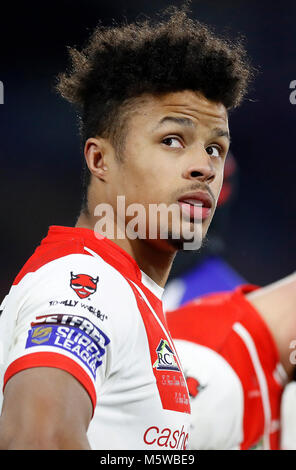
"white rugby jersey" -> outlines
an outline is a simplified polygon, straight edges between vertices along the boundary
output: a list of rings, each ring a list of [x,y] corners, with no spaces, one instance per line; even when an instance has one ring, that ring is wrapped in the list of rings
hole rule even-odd
[[[183,450],[187,447],[190,418],[190,408],[188,391],[178,356],[168,330],[162,308],[161,297],[163,290],[142,272],[133,258],[114,243],[88,229],[52,226],[48,234],[17,276],[9,293],[2,303],[0,321],[0,339],[2,347],[1,379],[4,389],[7,382],[12,376],[22,370],[35,367],[52,367],[64,370],[71,374],[84,386],[90,397],[93,407],[93,414],[88,431],[88,438],[92,449],[144,449]],[[2,408],[2,392],[0,402]]]
[[[275,342],[265,322],[244,295],[258,287],[250,285],[243,285],[230,292],[211,294],[187,303],[175,310],[167,313],[167,320],[169,328],[182,363],[191,399],[192,424],[189,442],[189,449],[237,449],[246,450],[251,448],[276,450],[280,448],[280,415],[281,399],[287,376],[281,363]]]

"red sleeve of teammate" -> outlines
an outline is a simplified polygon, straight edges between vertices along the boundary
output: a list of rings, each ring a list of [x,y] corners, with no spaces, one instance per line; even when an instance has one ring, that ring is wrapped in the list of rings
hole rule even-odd
[[[212,349],[225,359],[237,375],[242,385],[244,395],[243,440],[240,444],[240,449],[248,449],[255,445],[262,439],[264,448],[279,449],[279,435],[280,401],[283,389],[282,368],[279,362],[279,355],[273,338],[267,326],[259,314],[247,300],[245,295],[258,287],[245,284],[232,292],[209,295],[185,305],[167,315],[168,324],[173,338],[192,342]]]

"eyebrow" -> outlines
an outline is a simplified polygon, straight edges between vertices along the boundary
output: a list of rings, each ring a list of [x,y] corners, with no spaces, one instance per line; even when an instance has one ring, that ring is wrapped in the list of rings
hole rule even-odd
[[[155,128],[156,129],[162,125],[168,122],[172,122],[177,124],[189,127],[196,127],[196,125],[191,119],[183,117],[167,116],[163,117],[158,123]]]
[[[167,116],[163,118],[162,118],[155,127],[154,130],[158,129],[158,128],[164,124],[172,122],[183,126],[196,128],[196,126],[195,122],[188,118],[184,117]],[[213,129],[212,133],[213,137],[226,137],[229,141],[230,143],[230,135],[228,131],[218,127]]]
[[[213,137],[226,137],[229,141],[230,142],[231,140],[230,135],[228,130],[225,130],[221,128],[214,128],[213,131]]]

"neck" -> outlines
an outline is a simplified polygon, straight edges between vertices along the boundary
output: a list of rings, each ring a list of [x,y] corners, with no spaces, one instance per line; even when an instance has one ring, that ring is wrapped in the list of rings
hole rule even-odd
[[[159,245],[151,243],[146,240],[138,239],[132,240],[126,237],[117,237],[116,223],[114,223],[114,238],[108,238],[111,240],[130,255],[136,262],[141,270],[157,284],[161,287],[164,287],[168,278],[176,252],[164,249],[164,241]],[[97,220],[92,215],[85,213],[81,213],[77,221],[75,226],[81,228],[86,228],[94,230]]]

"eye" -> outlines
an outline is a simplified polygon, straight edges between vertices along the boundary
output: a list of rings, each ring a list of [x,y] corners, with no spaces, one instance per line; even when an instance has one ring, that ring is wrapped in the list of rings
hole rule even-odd
[[[91,287],[86,287],[85,285],[84,289],[88,292],[92,292],[90,293],[95,292],[95,289]]]
[[[220,157],[222,155],[222,151],[221,148],[213,145],[206,147],[206,149],[207,153],[212,156],[215,157]]]
[[[179,138],[175,137],[168,137],[164,139],[163,138],[162,143],[169,147],[174,148],[183,148],[183,146]]]

